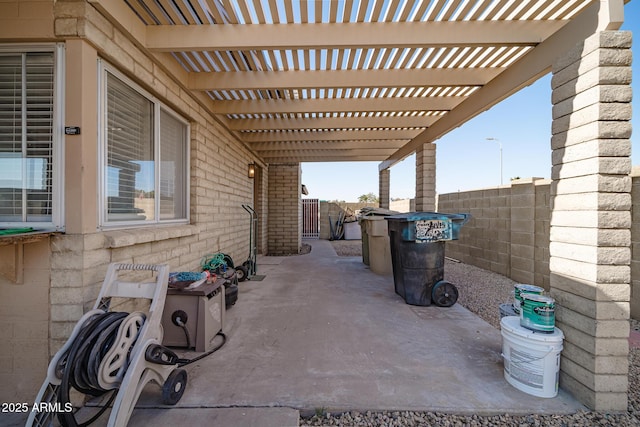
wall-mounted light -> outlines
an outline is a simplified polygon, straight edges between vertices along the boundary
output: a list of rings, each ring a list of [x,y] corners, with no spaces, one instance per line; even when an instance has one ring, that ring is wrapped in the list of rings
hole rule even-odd
[[[248,163],[248,177],[250,178],[254,178],[255,176],[255,165],[254,163],[250,163],[249,165]]]

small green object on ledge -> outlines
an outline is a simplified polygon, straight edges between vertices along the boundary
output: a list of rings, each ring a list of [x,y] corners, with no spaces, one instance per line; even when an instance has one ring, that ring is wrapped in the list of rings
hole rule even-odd
[[[26,227],[22,228],[1,229],[0,230],[0,236],[17,234],[28,233],[35,231],[33,228],[29,227]]]

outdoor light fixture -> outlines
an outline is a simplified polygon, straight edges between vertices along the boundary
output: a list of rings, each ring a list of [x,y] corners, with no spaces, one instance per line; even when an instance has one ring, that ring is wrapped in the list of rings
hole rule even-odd
[[[248,163],[248,177],[250,178],[254,178],[255,176],[255,165],[254,163],[250,163],[249,165]]]

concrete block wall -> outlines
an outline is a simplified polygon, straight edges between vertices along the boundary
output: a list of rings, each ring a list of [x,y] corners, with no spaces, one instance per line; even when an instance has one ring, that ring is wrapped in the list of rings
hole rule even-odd
[[[550,204],[550,186],[548,180],[534,180],[535,194],[534,217],[534,246],[533,283],[547,290],[550,290],[549,275],[549,252],[550,230],[550,217],[551,213]]]
[[[268,167],[256,167],[256,175],[254,183],[254,190],[256,205],[254,208],[258,216],[257,237],[256,243],[257,253],[262,254],[266,254],[268,249],[267,247],[268,237],[268,208],[267,204],[268,198],[267,187],[266,183],[268,182]]]
[[[632,170],[631,176],[632,178],[632,217],[631,240],[631,280],[630,303],[630,313],[632,318],[636,319],[640,319],[640,167],[635,166]]]
[[[485,228],[492,247],[507,243],[508,256],[503,256],[502,273],[518,281],[531,282],[548,290],[557,302],[556,323],[565,333],[564,350],[561,364],[560,383],[592,409],[627,410],[627,392],[629,316],[640,317],[640,248],[640,229],[634,225],[640,217],[640,178],[637,170],[631,173],[630,155],[631,35],[625,32],[603,32],[595,35],[557,61],[553,68],[552,181],[519,181],[499,190],[508,195],[506,203],[493,198],[496,193],[486,190],[440,195],[439,210],[443,212],[471,212],[475,217],[463,228],[460,241],[447,243],[447,254],[472,264],[498,271],[490,261],[496,255],[480,241],[478,228]],[[482,199],[499,209],[510,209],[507,242],[501,241],[501,223],[491,221],[496,215],[495,209],[481,210]]]
[[[334,202],[320,201],[319,213],[320,219],[320,232],[319,239],[330,240],[331,238],[329,223],[330,218],[334,227],[341,213],[348,216],[355,213],[359,210],[365,207],[378,207],[378,205],[374,203],[348,202],[336,203]]]
[[[268,233],[268,255],[282,255],[299,254],[301,246],[302,226],[301,174],[300,163],[287,163],[285,164],[271,164],[269,168],[268,196],[269,204]]]
[[[512,190],[510,186],[499,187],[472,191],[442,194],[438,198],[438,211],[445,213],[471,213],[471,219],[461,228],[460,240],[447,242],[446,247],[446,255],[473,265],[508,276],[511,274],[511,260],[512,210],[511,194]]]
[[[632,187],[630,151],[631,145],[631,32],[603,31],[596,33],[557,60],[552,67],[552,165],[550,252],[550,276],[551,296],[557,301],[556,322],[565,335],[564,348],[560,371],[560,383],[586,405],[597,410],[626,410],[627,406],[631,260],[631,191]]]
[[[462,228],[460,240],[447,242],[446,255],[464,262],[505,275],[515,280],[522,281],[522,276],[512,275],[510,251],[512,247],[511,235],[511,188],[507,186],[501,188],[444,194],[438,196],[438,211],[450,213],[460,212],[475,213],[474,217]],[[533,181],[535,193],[533,245],[530,249],[518,248],[521,252],[534,253],[533,264],[528,264],[531,269],[518,272],[534,279],[531,283],[549,290],[549,253],[551,208],[550,203],[550,181],[537,179]],[[630,307],[631,318],[640,319],[640,167],[635,167],[631,173],[632,183],[631,276]],[[485,232],[475,231],[479,224],[488,224],[490,228]],[[491,209],[483,210],[474,207],[479,204],[487,204]],[[488,239],[477,239],[482,235],[486,235]],[[471,256],[472,251],[476,256]]]
[[[415,206],[417,211],[435,211],[436,201],[436,145],[433,143],[425,143],[416,150],[416,181]]]
[[[379,204],[380,208],[389,209],[390,201],[390,172],[389,168],[379,172]]]
[[[401,212],[411,212],[415,211],[415,199],[402,199],[400,200],[393,200],[390,202],[389,209],[394,211]]]

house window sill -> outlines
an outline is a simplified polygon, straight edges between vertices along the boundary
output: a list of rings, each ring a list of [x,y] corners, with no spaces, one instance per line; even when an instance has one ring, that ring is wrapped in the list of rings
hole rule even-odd
[[[108,231],[104,232],[105,244],[105,248],[118,248],[159,241],[195,235],[199,233],[199,227],[192,225],[181,225],[177,226],[173,226],[133,229],[113,231]]]
[[[20,244],[31,243],[46,239],[53,235],[57,234],[61,234],[63,233],[54,229],[45,229],[35,230],[35,229],[31,231],[21,232],[13,234],[8,234],[0,235],[0,246],[5,246],[15,244]]]

